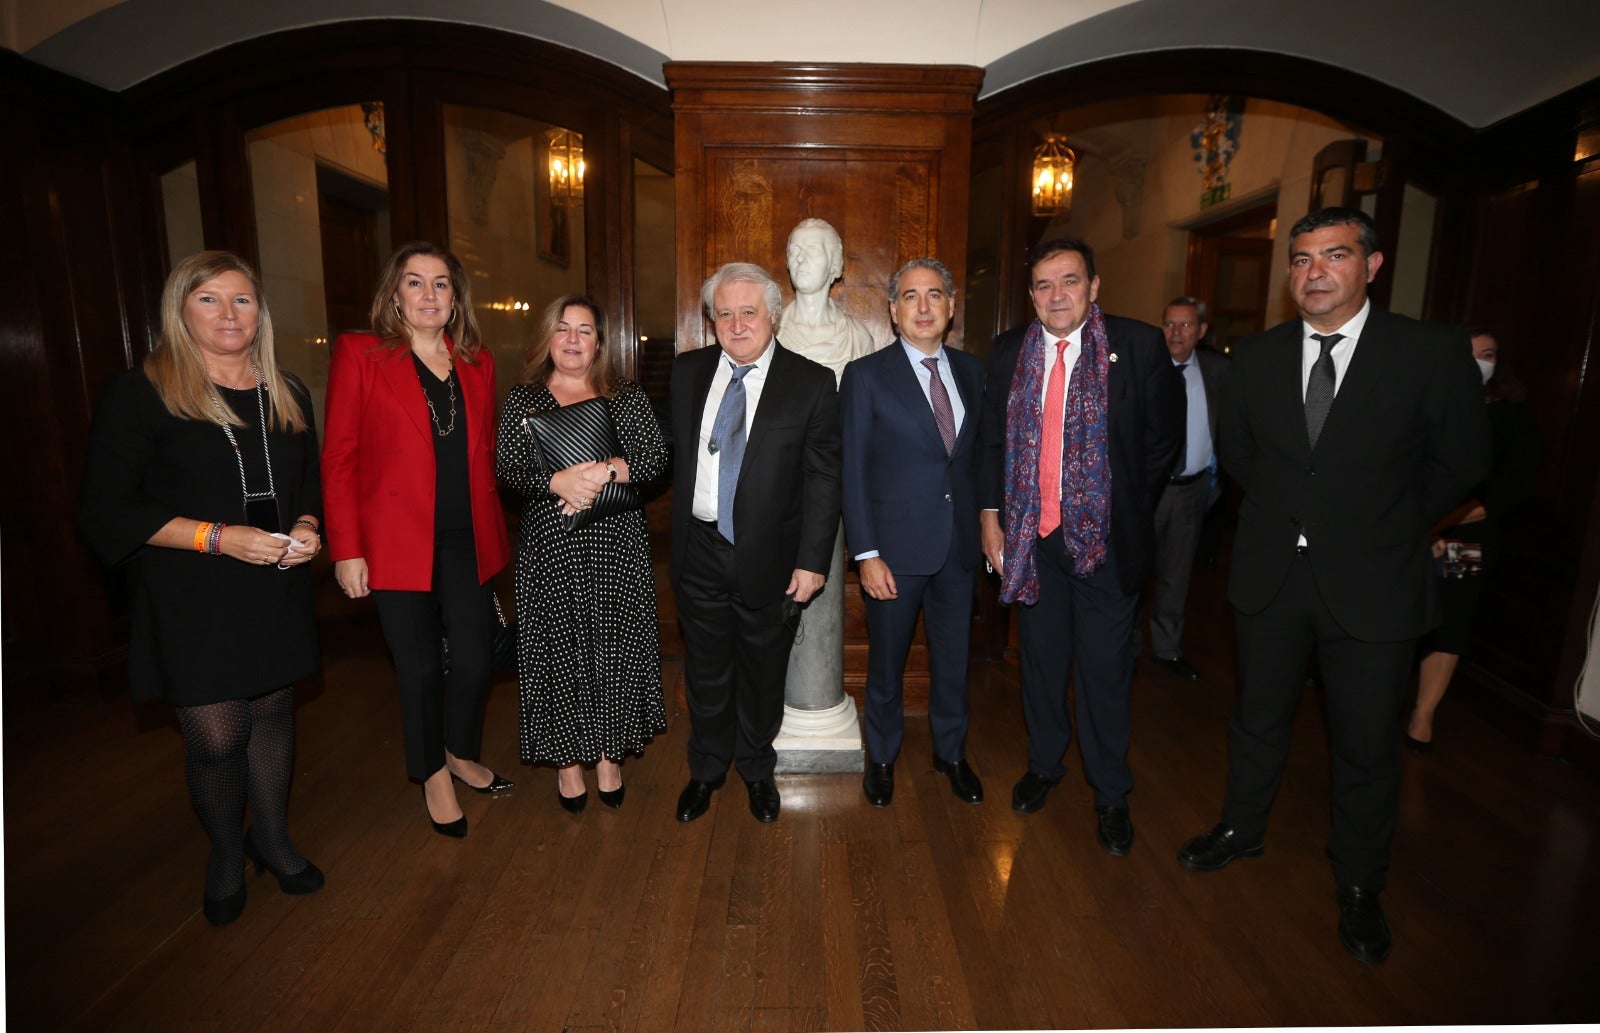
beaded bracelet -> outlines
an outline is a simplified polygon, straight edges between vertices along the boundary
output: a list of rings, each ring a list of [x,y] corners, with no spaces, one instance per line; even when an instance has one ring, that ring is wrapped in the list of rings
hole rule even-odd
[[[227,525],[223,523],[217,523],[212,526],[208,536],[206,551],[212,555],[220,555],[220,544],[222,531]]]
[[[320,527],[315,521],[305,518],[301,518],[296,520],[292,526],[308,526],[312,531],[320,536]]]
[[[193,547],[196,552],[208,552],[207,542],[210,532],[214,525],[209,522],[201,522],[197,524],[193,539]]]

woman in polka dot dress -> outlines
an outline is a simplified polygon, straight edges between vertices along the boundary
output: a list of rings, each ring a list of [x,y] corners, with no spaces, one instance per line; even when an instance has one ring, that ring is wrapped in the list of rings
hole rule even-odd
[[[624,793],[620,763],[627,753],[638,752],[666,723],[660,676],[656,604],[643,511],[633,509],[567,532],[561,515],[586,507],[609,479],[640,485],[665,473],[668,453],[646,395],[636,383],[615,378],[606,344],[604,313],[591,297],[569,294],[547,306],[530,350],[522,381],[509,392],[499,430],[497,474],[523,500],[515,580],[519,632],[520,746],[523,761],[556,765],[559,801],[572,814],[582,810],[588,798],[581,765],[595,764],[599,797],[607,806],[620,807]],[[605,397],[624,455],[578,465],[545,477],[522,418],[529,414],[597,397]]]

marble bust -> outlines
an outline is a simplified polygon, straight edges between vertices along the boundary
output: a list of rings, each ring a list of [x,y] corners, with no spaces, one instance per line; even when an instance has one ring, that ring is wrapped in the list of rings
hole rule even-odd
[[[834,370],[837,381],[849,361],[875,351],[875,343],[867,328],[832,302],[828,291],[843,273],[843,242],[832,226],[824,220],[809,217],[797,224],[789,236],[787,247],[787,266],[795,293],[795,299],[782,310],[778,332],[783,345]]]

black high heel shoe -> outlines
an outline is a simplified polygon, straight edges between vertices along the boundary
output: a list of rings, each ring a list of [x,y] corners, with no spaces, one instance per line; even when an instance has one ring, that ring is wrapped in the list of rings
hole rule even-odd
[[[455,781],[480,794],[495,794],[512,789],[515,785],[511,781],[503,779],[491,770],[491,779],[489,784],[481,787],[473,785],[452,772],[452,777]]]
[[[215,927],[223,927],[237,919],[244,909],[247,899],[247,888],[242,884],[235,893],[219,900],[203,897],[202,910],[208,922]]]
[[[613,809],[620,808],[624,799],[626,788],[626,784],[621,784],[614,790],[597,789],[597,795],[603,804]]]
[[[439,834],[458,839],[464,839],[467,834],[468,823],[465,815],[452,822],[442,823],[432,818],[431,810],[429,813],[429,819],[434,831]],[[426,786],[423,787],[425,809],[427,810]]]
[[[558,799],[563,809],[572,814],[579,814],[585,809],[588,795],[587,790],[575,797],[569,797],[561,794],[558,787]]]
[[[322,889],[326,883],[324,873],[308,860],[305,868],[297,873],[287,875],[272,871],[283,893],[294,895],[308,894]],[[243,844],[244,853],[253,863],[258,876],[269,868],[265,859],[253,841],[253,829],[245,833]]]

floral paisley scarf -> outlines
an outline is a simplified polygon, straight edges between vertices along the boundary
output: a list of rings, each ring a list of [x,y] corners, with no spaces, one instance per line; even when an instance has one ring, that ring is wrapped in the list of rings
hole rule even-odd
[[[1082,330],[1080,354],[1073,367],[1066,395],[1062,447],[1061,529],[1076,578],[1088,578],[1105,563],[1110,524],[1112,479],[1108,450],[1108,381],[1110,353],[1102,310],[1095,302]],[[1038,600],[1039,582],[1035,557],[1041,502],[1039,479],[1045,336],[1041,323],[1035,319],[1026,332],[1011,383],[1006,414],[1004,527],[1004,569],[1000,602],[1032,604]]]

